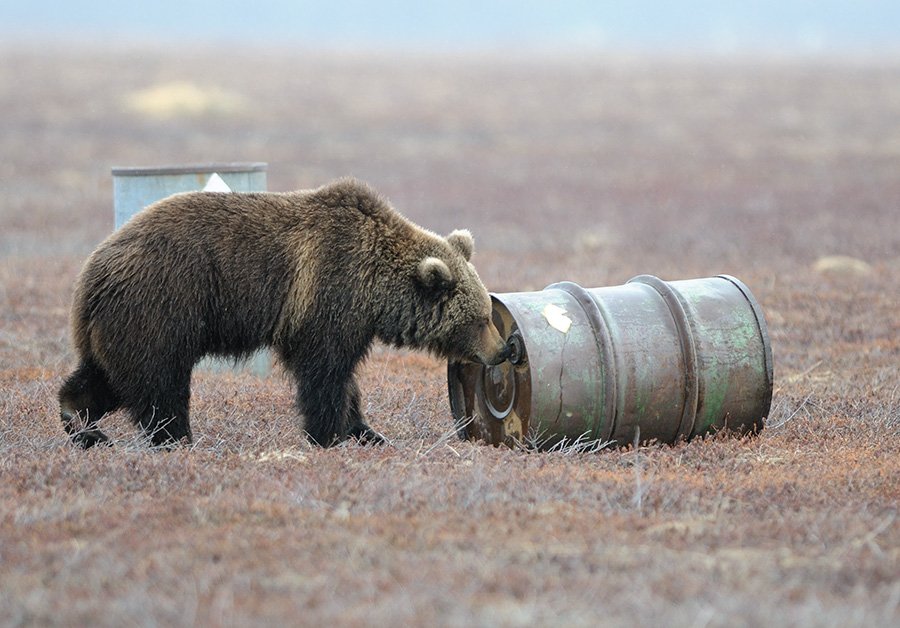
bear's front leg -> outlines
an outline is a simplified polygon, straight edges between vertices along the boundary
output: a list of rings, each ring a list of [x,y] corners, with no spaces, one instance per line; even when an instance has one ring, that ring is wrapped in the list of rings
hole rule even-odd
[[[351,373],[345,373],[322,364],[304,365],[295,364],[293,370],[298,381],[297,404],[299,410],[305,418],[305,430],[313,442],[324,447],[330,447],[346,439],[349,435],[349,425],[347,419],[349,404],[349,396],[352,379]]]
[[[352,372],[342,377],[337,372],[320,366],[318,368],[300,368],[295,370],[298,380],[297,404],[300,411],[305,416],[305,429],[312,441],[323,447],[329,447],[345,440],[349,437],[355,438],[363,444],[381,444],[385,439],[364,422],[360,408],[360,393]]]
[[[348,422],[349,428],[348,435],[353,438],[357,439],[361,444],[370,445],[380,445],[386,442],[384,437],[365,423],[360,405],[360,392],[354,377],[351,377],[348,388]]]

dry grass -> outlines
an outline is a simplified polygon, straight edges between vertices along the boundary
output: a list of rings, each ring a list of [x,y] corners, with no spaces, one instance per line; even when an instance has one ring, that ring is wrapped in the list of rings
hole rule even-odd
[[[673,62],[605,58],[514,63],[502,60],[322,57],[252,52],[222,62],[225,54],[7,50],[0,58],[0,110],[4,115],[0,201],[0,625],[168,625],[329,624],[352,625],[740,625],[893,626],[900,622],[900,321],[900,233],[897,229],[900,66]],[[65,318],[72,282],[86,254],[111,226],[109,166],[231,159],[268,159],[271,189],[306,187],[347,172],[369,179],[413,219],[441,232],[467,225],[477,236],[476,262],[488,286],[499,291],[538,289],[561,278],[599,287],[645,272],[677,279],[729,271],[748,282],[768,315],[776,365],[776,393],[766,429],[755,439],[717,437],[678,445],[595,451],[578,443],[545,454],[511,451],[456,440],[447,403],[444,365],[425,356],[377,348],[361,376],[371,423],[391,440],[387,447],[315,449],[302,438],[285,379],[200,372],[193,385],[194,447],[167,453],[151,451],[120,414],[104,420],[116,447],[82,452],[69,446],[56,417],[55,392],[72,363]],[[208,117],[145,118],[123,105],[123,97],[161,82],[201,82],[209,88],[245,96],[245,108]],[[865,261],[852,273],[816,271],[816,260],[839,254]]]

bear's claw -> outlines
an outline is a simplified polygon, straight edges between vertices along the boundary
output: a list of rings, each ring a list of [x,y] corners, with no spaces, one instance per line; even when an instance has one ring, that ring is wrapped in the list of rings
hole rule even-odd
[[[349,434],[350,437],[356,439],[360,445],[382,445],[386,444],[386,438],[368,426],[363,424],[351,430]]]
[[[85,449],[101,444],[111,446],[112,444],[107,436],[99,430],[83,430],[72,435],[72,442]]]

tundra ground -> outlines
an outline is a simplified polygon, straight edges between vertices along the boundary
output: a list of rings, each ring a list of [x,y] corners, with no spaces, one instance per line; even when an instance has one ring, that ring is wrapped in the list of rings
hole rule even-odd
[[[900,617],[900,61],[671,59],[604,56],[536,58],[316,54],[266,50],[71,49],[18,46],[0,54],[0,478],[0,625],[397,625],[896,626]],[[265,380],[244,373],[195,373],[192,402],[193,446],[166,453],[151,451],[120,413],[103,422],[117,446],[84,452],[69,445],[57,417],[56,390],[74,363],[66,321],[72,286],[82,262],[112,227],[111,167],[232,160],[268,160],[270,190],[311,187],[348,173],[372,182],[411,220],[441,233],[465,226],[477,237],[474,261],[489,289],[499,292],[534,290],[566,278],[588,287],[615,285],[644,272],[670,280],[730,273],[746,281],[766,311],[774,354],[776,394],[762,434],[595,452],[523,452],[458,441],[452,429],[443,364],[428,356],[377,347],[361,378],[370,423],[391,441],[383,447],[312,448],[302,436],[289,381],[277,373]]]

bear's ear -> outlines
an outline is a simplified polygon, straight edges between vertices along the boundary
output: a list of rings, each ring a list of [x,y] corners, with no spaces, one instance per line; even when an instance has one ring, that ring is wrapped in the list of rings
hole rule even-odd
[[[419,262],[417,269],[417,278],[421,285],[430,289],[438,289],[442,290],[451,287],[454,283],[452,274],[446,263],[437,257],[426,257]]]
[[[470,260],[474,249],[474,241],[471,234],[468,230],[463,229],[459,230],[455,230],[449,234],[446,238],[449,244],[461,254],[468,261]]]

